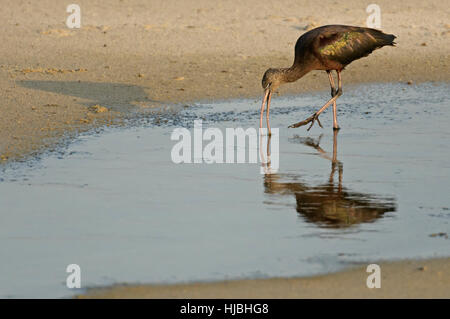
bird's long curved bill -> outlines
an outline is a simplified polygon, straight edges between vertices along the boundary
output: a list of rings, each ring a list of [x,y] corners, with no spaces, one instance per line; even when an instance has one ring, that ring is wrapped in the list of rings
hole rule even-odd
[[[261,107],[260,120],[260,129],[262,129],[263,116],[265,108],[265,105],[267,101],[268,103],[268,98],[271,90],[267,89],[266,88],[262,103]]]

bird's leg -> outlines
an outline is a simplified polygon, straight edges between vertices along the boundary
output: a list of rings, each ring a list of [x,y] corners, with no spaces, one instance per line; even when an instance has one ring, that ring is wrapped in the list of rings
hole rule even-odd
[[[329,78],[331,90],[331,97],[334,97],[335,96],[337,91],[336,92],[334,80],[332,75],[331,71],[327,70],[326,72],[327,72]]]
[[[332,88],[332,97],[337,94],[338,91],[340,91],[342,92],[341,85],[341,79],[340,72],[337,72],[338,80],[338,85],[339,89],[340,90],[336,91],[334,85],[334,80],[333,80],[331,72],[329,73],[330,79],[330,84]],[[337,108],[336,101],[334,101],[333,104],[333,130],[339,130],[340,128],[337,122]]]
[[[325,71],[327,72],[329,78],[331,90],[331,97],[333,97],[337,94],[337,90],[335,89],[335,85],[334,80],[332,76],[332,72],[329,70]],[[335,115],[336,106],[336,102],[333,102],[333,121],[334,126],[336,124],[337,126],[337,119]],[[315,119],[313,117],[312,122],[308,130],[313,126],[315,120],[318,122],[319,126],[323,128],[323,127],[320,122],[318,117],[317,115]]]
[[[328,73],[331,89],[331,97],[333,97],[337,94],[337,90],[335,89],[335,85],[333,77],[331,71],[327,70],[327,75]],[[337,107],[336,102],[337,101],[333,102],[333,129],[335,130],[339,130],[339,127],[337,121]]]
[[[333,103],[337,100],[338,97],[342,95],[341,78],[339,70],[337,73],[338,77],[338,89],[335,95],[328,101],[316,112],[313,115],[306,119],[300,122],[290,125],[289,128],[294,128],[302,126],[312,122],[310,126],[307,130],[309,131],[310,129],[313,125],[316,119],[321,127],[322,127],[319,120],[318,121],[318,116],[327,108]]]
[[[267,123],[268,135],[271,136],[270,121],[269,122],[270,116],[269,118],[270,107],[271,97],[271,93],[270,90],[268,95],[267,102],[267,106],[266,119]]]

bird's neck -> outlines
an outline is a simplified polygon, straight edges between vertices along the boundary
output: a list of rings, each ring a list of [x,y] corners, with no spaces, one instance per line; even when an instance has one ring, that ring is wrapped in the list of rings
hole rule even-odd
[[[304,76],[304,75],[310,71],[309,69],[302,65],[294,64],[294,65],[288,68],[284,68],[280,69],[280,73],[282,74],[283,81],[286,82],[293,82],[299,79]]]

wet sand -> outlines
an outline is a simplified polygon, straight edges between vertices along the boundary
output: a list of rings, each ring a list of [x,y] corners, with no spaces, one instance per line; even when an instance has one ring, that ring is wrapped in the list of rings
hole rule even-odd
[[[215,3],[207,0],[191,1],[146,1],[140,0],[116,1],[107,5],[99,1],[78,1],[82,11],[82,29],[70,30],[64,25],[67,15],[64,5],[56,1],[45,0],[38,2],[16,1],[0,11],[0,17],[5,23],[1,34],[0,97],[2,112],[0,119],[0,162],[18,159],[53,148],[62,136],[71,136],[94,127],[121,123],[122,118],[166,104],[238,97],[261,97],[260,79],[267,68],[290,66],[293,60],[293,47],[298,37],[308,29],[325,24],[365,25],[366,16],[365,6],[358,1],[348,1],[344,4],[329,0],[321,1],[320,10],[315,2],[285,0],[269,3],[254,0]],[[369,57],[353,63],[343,75],[344,84],[378,81],[448,81],[450,73],[448,7],[441,1],[378,1],[382,11],[382,30],[398,36],[396,49],[391,47],[376,51]],[[297,82],[283,87],[281,93],[298,93],[314,90],[328,90],[327,76],[319,72],[313,72]],[[99,113],[89,108],[97,104],[106,107],[110,111]]]
[[[202,283],[171,285],[138,285],[134,286],[120,285],[106,289],[91,289],[87,294],[78,296],[78,298],[175,298],[179,299],[188,298],[271,298],[358,298],[450,298],[450,258],[445,259],[406,261],[385,263],[380,263],[381,273],[381,288],[367,288],[366,281],[368,274],[365,267],[358,267],[345,271],[328,275],[303,278],[281,278]]]

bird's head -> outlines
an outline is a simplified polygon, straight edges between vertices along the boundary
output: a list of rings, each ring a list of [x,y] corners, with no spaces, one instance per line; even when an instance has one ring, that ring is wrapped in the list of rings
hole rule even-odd
[[[277,69],[269,68],[264,74],[262,80],[262,86],[264,90],[264,95],[261,110],[260,128],[262,128],[262,118],[266,101],[267,103],[267,111],[270,107],[270,102],[272,93],[276,90],[283,81],[282,73],[281,69]],[[269,134],[270,136],[270,130],[269,123],[268,121]]]
[[[262,86],[265,91],[269,90],[271,92],[275,91],[283,82],[282,79],[282,72],[280,72],[280,69],[269,68],[264,74],[262,80]]]

